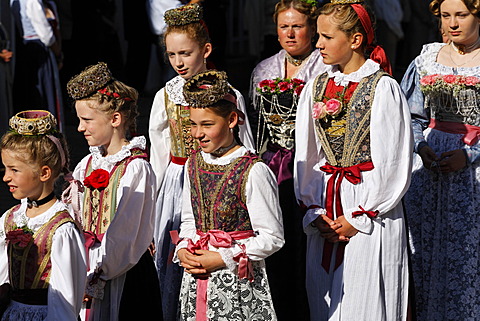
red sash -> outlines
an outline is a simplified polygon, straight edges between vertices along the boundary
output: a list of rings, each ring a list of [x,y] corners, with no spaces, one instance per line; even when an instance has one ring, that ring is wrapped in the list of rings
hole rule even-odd
[[[435,119],[430,119],[429,128],[436,129],[444,132],[456,134],[463,134],[462,141],[466,144],[471,146],[477,143],[480,136],[480,127],[475,126],[461,123],[444,121],[440,121]]]
[[[334,219],[334,207],[335,209],[336,217],[343,216],[343,208],[341,202],[341,195],[340,190],[343,179],[346,178],[351,183],[355,185],[361,182],[361,171],[369,171],[374,168],[373,163],[370,161],[347,167],[334,166],[327,163],[319,169],[332,175],[327,182],[326,205],[325,206],[327,218]],[[326,240],[325,239],[322,260],[322,266],[328,274],[329,271],[334,244]],[[335,270],[339,267],[343,260],[345,247],[347,243],[343,242],[338,244],[336,255],[334,270]],[[372,214],[376,212],[366,211],[362,210],[362,211],[355,212],[353,215]]]

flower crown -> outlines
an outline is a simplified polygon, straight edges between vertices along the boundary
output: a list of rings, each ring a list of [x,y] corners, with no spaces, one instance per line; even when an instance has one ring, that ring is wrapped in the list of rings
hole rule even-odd
[[[212,105],[225,98],[229,91],[229,86],[226,73],[222,71],[211,70],[197,74],[186,82],[183,88],[184,98],[191,108],[204,108]]]
[[[201,21],[200,20],[203,18],[203,10],[201,6],[197,4],[190,4],[188,5],[182,6],[178,8],[171,9],[165,12],[164,19],[165,23],[169,26],[179,26]]]
[[[315,0],[302,0],[300,1],[306,4],[311,5],[313,7],[317,7],[317,1]]]
[[[18,113],[9,120],[9,125],[12,130],[16,133],[23,136],[30,136],[51,134],[57,131],[56,127],[57,123],[55,118],[50,112],[43,110],[26,110]]]
[[[113,77],[110,70],[108,68],[107,64],[103,62],[99,62],[98,64],[87,67],[86,69],[79,74],[71,78],[67,85],[67,90],[70,97],[76,100],[82,99],[87,97],[95,93],[100,89],[104,88],[107,84],[113,80]]]
[[[331,4],[357,4],[362,3],[365,1],[363,0],[331,0]]]

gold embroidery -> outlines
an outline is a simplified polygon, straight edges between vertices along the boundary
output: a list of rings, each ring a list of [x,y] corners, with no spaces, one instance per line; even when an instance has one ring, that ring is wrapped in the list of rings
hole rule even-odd
[[[370,149],[370,126],[371,108],[375,91],[376,85],[382,76],[389,75],[381,71],[377,71],[376,73],[361,80],[347,105],[345,113],[338,118],[326,121],[321,119],[315,120],[315,129],[320,140],[328,162],[332,165],[347,167],[371,160]],[[316,78],[314,86],[314,98],[323,97],[325,91],[329,80],[328,74],[324,73]]]

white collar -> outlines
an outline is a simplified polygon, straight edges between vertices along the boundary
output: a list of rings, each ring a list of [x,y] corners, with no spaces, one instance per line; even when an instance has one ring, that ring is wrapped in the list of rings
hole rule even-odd
[[[380,68],[379,64],[370,59],[368,59],[358,70],[349,74],[344,74],[338,69],[338,65],[333,65],[328,67],[327,71],[329,78],[334,78],[335,84],[338,86],[346,86],[349,82],[357,83],[361,81],[365,77],[369,76],[379,70]]]
[[[104,148],[103,146],[98,146],[90,147],[90,151],[92,155],[92,166],[94,170],[100,168],[109,168],[127,157],[131,156],[131,150],[135,148],[139,148],[144,150],[146,147],[146,138],[143,136],[139,136],[132,138],[128,145],[122,146],[121,150],[115,154],[111,155],[103,156]]]

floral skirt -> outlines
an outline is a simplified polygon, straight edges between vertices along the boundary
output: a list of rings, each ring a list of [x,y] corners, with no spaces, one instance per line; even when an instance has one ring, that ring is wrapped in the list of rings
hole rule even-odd
[[[411,186],[405,197],[405,202],[415,290],[415,299],[418,320],[480,320],[480,172],[479,164],[469,165],[458,172],[442,174],[433,172],[424,168],[420,157],[415,154]],[[439,155],[443,152],[463,148],[462,135],[445,133],[437,130],[428,129],[425,136],[430,147]]]
[[[273,306],[266,274],[265,269],[265,265],[263,261],[260,262],[252,262],[254,270],[254,281],[252,282],[246,279],[239,279],[237,275],[225,268],[214,272],[208,280],[207,297],[207,316],[208,320],[222,321],[238,321],[242,320],[255,321],[262,321],[277,320]],[[180,320],[189,321],[194,321],[196,318],[196,298],[197,280],[191,275],[184,272],[180,294]]]
[[[29,305],[17,302],[12,300],[9,306],[5,312],[1,320],[4,321],[43,321],[47,317],[48,309],[46,305]]]

